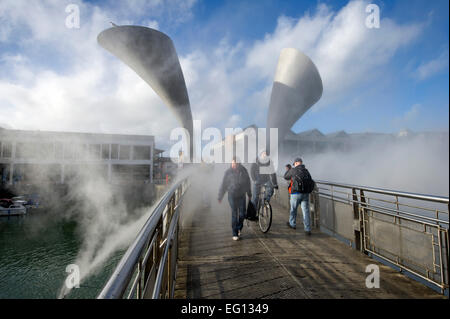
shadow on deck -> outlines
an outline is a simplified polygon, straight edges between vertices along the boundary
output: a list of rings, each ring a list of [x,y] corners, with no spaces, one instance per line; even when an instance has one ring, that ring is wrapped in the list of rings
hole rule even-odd
[[[289,229],[286,225],[289,212],[273,201],[273,224],[267,235],[260,232],[257,223],[251,222],[248,228],[246,220],[240,241],[233,241],[231,230],[231,214],[226,197],[221,205],[213,204],[212,209],[193,209],[182,218],[175,298],[255,299],[260,298],[302,299],[377,298],[447,298],[419,283],[355,250],[351,249],[335,238],[315,230],[311,237],[306,237],[301,226],[301,213],[297,225],[297,230]],[[365,283],[368,274],[365,270],[368,264],[377,264],[380,270],[380,288],[368,289]]]

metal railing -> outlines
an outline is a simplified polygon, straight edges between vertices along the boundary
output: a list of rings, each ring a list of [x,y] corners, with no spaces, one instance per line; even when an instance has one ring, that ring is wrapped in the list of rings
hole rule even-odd
[[[386,261],[440,288],[442,292],[449,287],[449,199],[444,197],[410,193],[376,188],[324,181],[316,181],[317,187],[310,197],[311,210],[313,225],[349,241],[355,249]],[[188,184],[186,178],[172,186],[160,200],[134,242],[130,246],[122,258],[117,267],[98,297],[111,299],[120,298],[172,298],[174,293],[177,265],[180,206]],[[277,200],[286,205],[288,197],[284,196],[287,190],[281,187]]]
[[[161,198],[135,240],[130,246],[122,258],[108,281],[98,296],[99,299],[138,298],[136,299],[149,298],[157,299],[164,298],[172,298],[174,293],[178,252],[178,243],[180,208],[188,183],[187,179],[183,179],[172,186]]]
[[[410,193],[376,188],[324,181],[316,181],[317,188],[311,195],[311,205],[321,227],[349,241],[354,248],[385,260],[398,267],[401,271],[405,270],[440,288],[442,294],[449,286],[449,198],[445,197]]]

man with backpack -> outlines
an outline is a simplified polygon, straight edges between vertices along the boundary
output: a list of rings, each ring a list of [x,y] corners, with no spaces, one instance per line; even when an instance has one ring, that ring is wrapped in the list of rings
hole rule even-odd
[[[296,158],[294,162],[294,167],[286,171],[284,178],[290,181],[289,194],[290,192],[290,217],[287,223],[288,227],[296,230],[296,225],[297,209],[300,204],[303,214],[304,231],[309,237],[311,234],[310,209],[309,208],[309,194],[314,190],[314,183],[308,171],[305,167],[301,158]]]
[[[226,171],[219,191],[218,198],[220,204],[226,192],[228,192],[228,200],[231,208],[232,216],[232,224],[233,240],[238,240],[243,226],[243,222],[245,218],[246,210],[246,200],[245,195],[247,194],[250,200],[252,195],[250,187],[250,179],[246,168],[238,162],[236,158],[234,157],[230,168]]]

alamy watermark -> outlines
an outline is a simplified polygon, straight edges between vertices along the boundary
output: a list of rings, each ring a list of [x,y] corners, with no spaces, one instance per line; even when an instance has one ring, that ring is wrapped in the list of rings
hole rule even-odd
[[[79,29],[80,27],[80,9],[78,5],[74,4],[70,4],[66,6],[65,11],[65,12],[69,14],[66,18],[65,21],[65,26],[70,29]]]
[[[365,272],[371,274],[366,277],[366,279],[365,283],[367,288],[371,289],[376,288],[380,288],[380,273],[379,266],[374,264],[371,264],[367,266]]]
[[[172,130],[170,136],[170,141],[178,141],[170,148],[170,157],[174,162],[191,163],[230,163],[235,155],[242,163],[246,157],[248,163],[252,163],[256,162],[256,158],[260,156],[262,151],[266,152],[267,156],[263,161],[272,161],[272,169],[277,169],[278,161],[278,128],[270,128],[269,132],[264,128],[249,127],[244,130],[240,128],[225,128],[225,139],[220,129],[212,127],[202,130],[201,120],[193,120],[193,134],[192,139],[188,130],[180,127]],[[269,140],[269,145],[266,144]]]
[[[78,265],[74,264],[69,264],[66,268],[66,273],[69,273],[65,281],[65,284],[67,289],[80,288],[80,270]]]
[[[374,28],[379,29],[380,27],[380,9],[378,5],[374,4],[368,4],[366,8],[365,12],[370,14],[366,17],[365,23],[366,27],[370,29]]]

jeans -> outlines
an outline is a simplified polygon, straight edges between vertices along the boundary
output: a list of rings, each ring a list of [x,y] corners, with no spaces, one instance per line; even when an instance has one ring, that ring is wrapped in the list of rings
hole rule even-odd
[[[309,194],[303,193],[299,193],[295,194],[290,194],[290,215],[289,222],[292,227],[296,227],[297,208],[300,204],[303,214],[304,231],[311,231],[310,218],[309,198]]]
[[[263,185],[265,185],[265,195],[264,197],[266,201],[270,201],[271,198],[274,192],[274,189],[272,185],[271,181],[269,181],[265,183],[253,183],[252,196],[252,200],[251,200],[256,210],[257,209],[257,205],[259,198],[262,184]]]
[[[229,195],[228,198],[231,209],[232,217],[232,230],[233,236],[238,236],[238,231],[242,230],[245,217],[246,209],[246,199],[245,195],[240,197],[234,198],[233,197]]]

